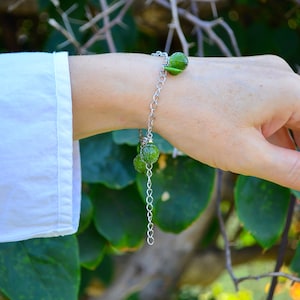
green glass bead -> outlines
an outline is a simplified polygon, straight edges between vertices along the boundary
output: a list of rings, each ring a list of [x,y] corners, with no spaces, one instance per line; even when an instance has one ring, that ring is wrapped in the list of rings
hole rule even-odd
[[[170,56],[168,65],[164,67],[164,69],[173,75],[176,75],[180,73],[187,67],[188,63],[188,59],[186,55],[184,53],[180,52],[176,52]]]
[[[147,170],[146,168],[146,164],[142,159],[140,154],[139,154],[134,158],[133,163],[134,167],[136,171],[140,173],[145,174]]]
[[[158,160],[160,153],[159,149],[158,148],[154,143],[150,142],[149,142],[141,148],[141,154],[140,152],[141,158],[146,164],[153,164]]]

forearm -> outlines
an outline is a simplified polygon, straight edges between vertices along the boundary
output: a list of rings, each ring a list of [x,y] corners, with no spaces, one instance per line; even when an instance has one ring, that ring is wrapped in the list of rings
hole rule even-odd
[[[147,119],[149,111],[149,105],[154,90],[162,60],[159,58],[141,54],[104,54],[106,55],[72,56],[69,59],[73,105],[73,133],[74,139],[79,139],[96,134],[119,129],[134,128],[144,128],[147,124]]]

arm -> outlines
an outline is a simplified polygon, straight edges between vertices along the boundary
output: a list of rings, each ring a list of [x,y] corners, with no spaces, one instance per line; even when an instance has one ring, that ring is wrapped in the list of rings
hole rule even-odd
[[[169,76],[161,94],[154,124],[154,129],[176,147],[188,155],[211,166],[242,174],[260,177],[291,188],[300,189],[300,154],[294,150],[294,144],[288,133],[287,128],[293,129],[296,141],[300,140],[300,79],[283,60],[274,56],[258,56],[239,58],[191,58],[188,68],[178,76]],[[73,102],[73,119],[74,138],[78,139],[98,133],[125,128],[144,128],[147,123],[150,102],[154,90],[162,60],[148,55],[134,54],[105,54],[107,55],[70,57],[70,66]]]

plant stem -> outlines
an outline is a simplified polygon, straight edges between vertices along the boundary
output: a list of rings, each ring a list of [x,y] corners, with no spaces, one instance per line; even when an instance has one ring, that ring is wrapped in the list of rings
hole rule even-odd
[[[296,201],[296,197],[292,194],[291,193],[290,200],[290,201],[285,225],[281,240],[276,263],[275,267],[274,272],[279,272],[284,262],[284,257],[288,242],[288,235],[290,227],[291,226],[293,213]],[[270,289],[266,300],[272,300],[278,280],[278,276],[272,278],[271,283]]]
[[[226,231],[224,220],[222,215],[221,206],[221,191],[222,177],[223,173],[221,170],[217,169],[217,214],[220,227],[221,234],[223,238],[224,242],[225,252],[226,264],[226,268],[234,284],[235,290],[238,291],[238,280],[235,276],[233,271],[231,255],[230,244]]]

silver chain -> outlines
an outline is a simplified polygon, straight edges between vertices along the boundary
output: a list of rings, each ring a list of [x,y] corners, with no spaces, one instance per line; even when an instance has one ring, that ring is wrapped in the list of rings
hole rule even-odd
[[[143,142],[144,143],[152,142],[153,138],[153,128],[155,115],[155,111],[157,107],[160,94],[167,77],[167,71],[165,71],[164,66],[168,64],[169,58],[167,52],[156,51],[158,52],[152,53],[152,56],[158,56],[164,58],[164,62],[161,67],[157,84],[156,85],[156,89],[153,95],[152,100],[150,104],[150,111],[148,119],[148,123],[146,136]],[[146,164],[147,189],[146,190],[146,207],[148,224],[147,225],[147,241],[148,245],[154,245],[154,234],[153,213],[153,200],[154,202],[153,196],[152,181],[151,179],[153,174],[152,169],[154,164]]]

